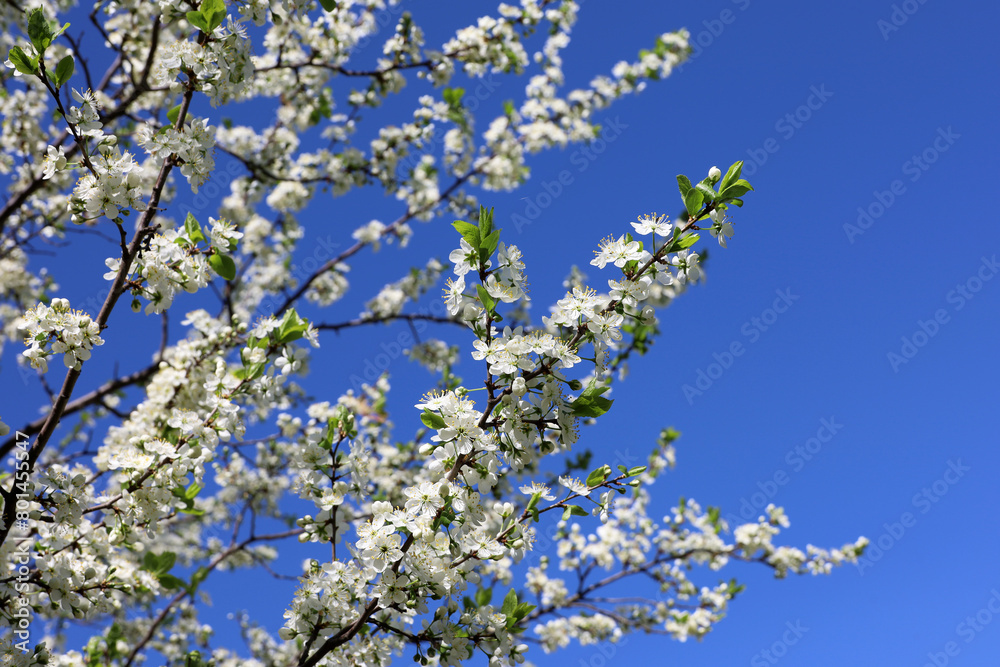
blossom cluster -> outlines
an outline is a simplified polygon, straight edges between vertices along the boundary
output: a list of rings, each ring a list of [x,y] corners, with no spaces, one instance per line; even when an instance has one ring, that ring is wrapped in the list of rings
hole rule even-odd
[[[25,312],[20,326],[25,333],[24,342],[28,349],[21,355],[30,361],[31,366],[45,373],[48,368],[48,358],[54,354],[62,354],[65,367],[79,371],[84,361],[90,359],[92,348],[104,344],[98,324],[87,313],[71,310],[68,299],[56,298],[48,305],[41,303]]]
[[[752,188],[740,178],[740,162],[695,184],[678,179],[687,219],[648,215],[599,243],[590,265],[609,274],[595,290],[576,267],[538,326],[530,322],[527,252],[503,239],[476,193],[514,189],[528,179],[531,154],[595,138],[597,111],[671,73],[688,54],[688,32],[661,33],[650,46],[578,88],[567,88],[563,60],[580,7],[572,0],[528,0],[507,4],[431,46],[413,15],[391,2],[119,1],[101,6],[92,17],[99,39],[80,41],[50,21],[64,6],[44,0],[29,14],[25,39],[12,12],[6,35],[10,50],[0,133],[0,173],[10,174],[8,203],[0,213],[0,328],[8,340],[22,335],[29,348],[21,358],[44,372],[50,355],[61,353],[73,379],[106,336],[105,354],[134,345],[114,308],[129,292],[133,309],[161,315],[165,334],[145,366],[45,406],[58,430],[38,428],[30,518],[33,551],[25,594],[44,631],[15,664],[138,664],[156,654],[172,664],[224,666],[278,664],[383,665],[405,652],[422,664],[457,665],[483,653],[494,666],[524,663],[531,637],[544,649],[620,639],[631,632],[665,632],[680,640],[704,636],[728,611],[739,585],[718,583],[713,573],[735,560],[759,563],[776,574],[825,573],[860,554],[864,540],[833,549],[779,547],[775,538],[788,523],[780,507],[743,526],[727,526],[716,509],[685,499],[664,517],[651,511],[649,488],[676,460],[668,428],[644,465],[586,468],[586,456],[565,457],[566,475],[546,472],[614,402],[605,394],[659,331],[656,311],[704,276],[697,232],[706,229],[724,248],[734,232],[729,213]],[[315,397],[300,385],[323,335],[398,320],[456,328],[466,343],[415,337],[398,348],[440,377],[399,428],[389,410],[390,377],[376,373],[346,390]],[[248,649],[219,647],[206,601],[220,571],[272,569],[299,561],[300,542],[310,549],[277,634],[235,615]],[[442,305],[410,313],[449,268],[433,258],[358,297],[362,315],[314,325],[295,310],[334,312],[349,290],[373,287],[367,271],[352,285],[346,280],[358,258],[407,246],[424,222],[445,213],[461,218]],[[72,309],[38,259],[37,243],[67,244],[67,225],[103,218],[116,222],[110,231],[82,229],[108,245],[105,306],[95,318]],[[330,214],[328,225],[306,227],[301,219],[312,200],[375,185],[401,210],[392,222]],[[405,85],[420,86],[413,108],[379,129],[362,124]],[[656,590],[619,607],[594,592],[633,576],[656,582]],[[527,74],[522,94],[509,103],[481,94],[492,81]],[[13,562],[11,487],[6,485],[0,559]],[[191,213],[179,225],[171,217],[177,209],[204,211],[221,190],[221,205],[204,230]],[[481,386],[467,386],[452,370],[469,355],[486,377]],[[15,580],[0,576],[0,612],[10,617]],[[93,636],[73,647],[60,629],[79,621]],[[196,304],[215,280],[218,308]],[[80,44],[103,43],[111,58],[92,57]]]

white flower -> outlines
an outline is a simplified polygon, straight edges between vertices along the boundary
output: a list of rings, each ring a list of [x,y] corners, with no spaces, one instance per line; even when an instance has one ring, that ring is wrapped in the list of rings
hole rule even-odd
[[[723,211],[716,209],[710,212],[710,216],[713,220],[713,224],[710,230],[711,235],[716,238],[722,247],[726,247],[726,241],[733,236],[734,232],[733,226]]]
[[[558,480],[560,484],[568,489],[571,493],[583,496],[588,496],[590,492],[589,487],[578,479],[565,476],[560,476]]]
[[[600,250],[595,252],[596,257],[589,263],[603,269],[610,260],[615,266],[620,268],[630,261],[638,260],[643,257],[643,252],[640,248],[640,244],[636,241],[626,242],[625,237],[621,236],[616,240],[612,238],[603,239],[600,244]]]
[[[632,222],[631,225],[637,233],[643,235],[654,234],[665,237],[671,233],[672,225],[665,215],[659,215],[652,213],[638,218],[638,222]]]
[[[454,265],[453,272],[459,276],[463,276],[471,270],[478,270],[479,264],[478,250],[473,248],[463,237],[460,241],[460,248],[452,251],[449,255],[449,259]]]
[[[47,180],[52,178],[56,172],[66,168],[67,160],[62,146],[57,147],[48,145],[46,155],[43,161],[43,179]]]
[[[555,495],[553,494],[548,486],[533,481],[531,485],[522,485],[519,490],[526,495],[532,496],[537,493],[541,494],[540,498],[547,501],[551,501],[555,499]]]

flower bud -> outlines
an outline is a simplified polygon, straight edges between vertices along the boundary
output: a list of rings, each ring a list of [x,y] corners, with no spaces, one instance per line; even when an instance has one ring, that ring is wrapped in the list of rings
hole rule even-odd
[[[708,176],[710,180],[714,183],[720,179],[722,175],[721,170],[717,167],[713,166],[710,170]]]

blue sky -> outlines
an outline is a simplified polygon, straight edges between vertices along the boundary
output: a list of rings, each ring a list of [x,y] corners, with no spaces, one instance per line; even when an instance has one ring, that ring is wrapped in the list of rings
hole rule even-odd
[[[531,180],[517,192],[486,194],[507,241],[521,246],[531,282],[535,319],[562,293],[561,280],[575,262],[598,284],[608,277],[587,264],[602,237],[629,231],[628,221],[651,210],[675,215],[681,208],[674,175],[702,178],[710,167],[742,159],[755,190],[734,213],[736,233],[727,250],[709,244],[708,279],[661,314],[664,337],[615,390],[614,409],[580,439],[597,460],[647,451],[664,425],[679,428],[678,466],[652,489],[661,514],[683,496],[722,507],[724,517],[771,502],[784,506],[793,524],[779,539],[792,546],[839,546],[863,534],[873,541],[867,566],[836,569],[832,576],[775,581],[764,568],[738,564],[701,578],[706,585],[734,575],[748,585],[723,622],[701,643],[635,635],[614,647],[574,647],[561,655],[532,654],[537,665],[656,661],[679,665],[985,665],[1000,653],[999,505],[996,316],[1000,305],[1000,232],[982,209],[996,193],[998,61],[994,31],[1000,10],[987,2],[871,2],[807,3],[716,0],[696,3],[584,2],[565,57],[568,83],[580,85],[646,46],[661,32],[687,26],[698,45],[695,57],[678,73],[599,114],[609,140],[589,157],[575,148],[533,156]],[[416,227],[410,248],[385,247],[368,266],[354,265],[350,298],[322,321],[349,320],[380,286],[433,255],[444,259],[458,240],[446,217]],[[331,399],[404,328],[384,327],[329,337],[307,388]],[[351,230],[370,219],[395,220],[399,204],[373,192],[314,204],[303,217],[314,235],[347,245]],[[410,7],[434,44],[488,9],[485,3],[444,2]],[[417,421],[411,406],[428,385],[426,372],[396,358],[390,407],[403,439]],[[291,587],[279,584],[267,604],[221,579],[212,590],[220,617],[236,605],[258,610],[262,623],[276,630]],[[111,322],[120,327],[114,356],[123,369],[137,367],[149,357],[123,349],[123,338],[157,336],[158,322],[121,312]],[[481,90],[481,128],[510,98],[521,99],[524,81],[497,76]],[[80,262],[56,269],[70,299],[93,293],[105,268]],[[4,420],[15,427],[43,401],[39,391],[5,399]],[[479,378],[468,338],[458,374]],[[409,111],[389,102],[375,120],[401,122]],[[12,373],[14,345],[4,353],[4,370]],[[297,553],[286,560],[289,573],[302,561]],[[404,95],[423,92],[415,81]]]

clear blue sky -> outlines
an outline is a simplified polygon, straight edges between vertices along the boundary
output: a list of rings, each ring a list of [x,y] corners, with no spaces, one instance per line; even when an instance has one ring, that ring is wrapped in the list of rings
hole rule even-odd
[[[829,577],[774,580],[764,568],[740,565],[701,578],[706,585],[734,575],[748,585],[723,622],[700,644],[634,635],[616,647],[577,647],[549,657],[533,649],[535,664],[601,665],[640,661],[677,665],[987,665],[1000,656],[1000,519],[997,316],[1000,305],[1000,231],[985,209],[997,192],[998,61],[995,30],[1000,12],[992,3],[928,1],[811,3],[738,1],[616,3],[585,1],[565,56],[569,85],[580,85],[646,46],[661,32],[687,26],[700,47],[682,71],[602,113],[611,140],[594,160],[572,149],[533,157],[531,179],[521,190],[484,196],[507,235],[525,254],[536,319],[563,290],[560,284],[572,263],[583,265],[595,285],[608,277],[586,265],[602,236],[625,233],[637,215],[655,210],[674,215],[682,208],[673,177],[680,172],[700,179],[711,166],[746,160],[745,174],[757,189],[735,213],[736,233],[727,250],[709,245],[708,280],[672,305],[661,317],[666,336],[615,390],[616,406],[579,444],[612,459],[616,451],[646,452],[663,426],[679,428],[678,466],[652,489],[662,514],[682,495],[722,507],[726,517],[766,501],[785,506],[793,525],[779,538],[784,545],[836,547],[863,534],[873,541],[870,567],[845,566]],[[409,249],[382,248],[376,266],[354,265],[351,296],[327,321],[350,319],[378,287],[433,255],[446,259],[457,238],[445,218],[420,226]],[[307,387],[322,398],[332,398],[403,328],[377,328],[328,338]],[[303,218],[315,234],[348,244],[350,230],[372,218],[390,221],[399,215],[399,203],[371,193],[313,205]],[[256,608],[263,625],[276,630],[292,587],[281,584],[267,603],[222,579],[212,588],[220,618],[234,607]],[[412,406],[429,377],[401,358],[393,362],[390,407],[403,439],[416,420]],[[488,4],[444,2],[411,7],[433,44],[487,10]],[[499,112],[503,99],[521,99],[524,81],[496,76],[497,90],[483,95],[481,122]],[[111,323],[156,337],[159,324],[122,312]],[[105,268],[86,268],[86,289],[60,269],[67,292],[92,293]],[[468,340],[459,373],[470,379],[481,376]],[[525,215],[530,202],[547,206],[518,234],[513,214]],[[557,198],[540,197],[565,169],[572,178]],[[43,399],[27,393],[12,402],[27,416]],[[127,370],[146,361],[120,348],[115,356]],[[400,123],[404,110],[389,103],[379,114]],[[290,554],[285,571],[295,573],[302,558]],[[16,427],[15,410],[4,405],[4,420]],[[11,345],[3,358],[11,372]]]

